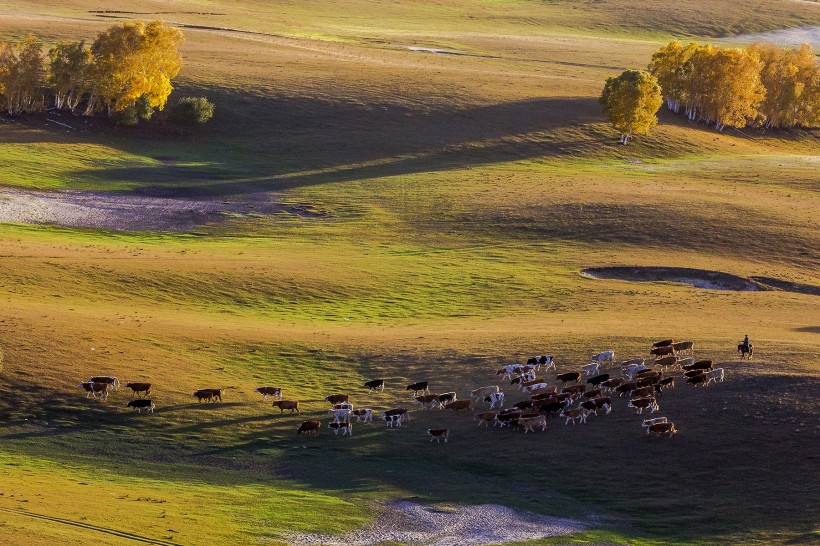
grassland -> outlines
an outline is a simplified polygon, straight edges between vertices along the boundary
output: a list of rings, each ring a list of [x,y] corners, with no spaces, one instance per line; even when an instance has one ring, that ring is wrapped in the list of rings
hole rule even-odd
[[[683,2],[671,7],[652,2],[371,2],[313,3],[221,2],[108,2],[106,10],[160,12],[167,21],[250,31],[187,29],[179,94],[205,94],[217,103],[217,115],[207,130],[183,136],[164,128],[116,129],[99,120],[67,132],[39,117],[0,121],[0,184],[24,188],[117,191],[230,199],[257,193],[322,212],[321,217],[240,215],[187,233],[111,232],[50,226],[0,225],[0,466],[0,535],[7,544],[111,543],[141,538],[197,545],[207,541],[271,543],[280,531],[342,533],[375,518],[383,501],[398,498],[455,503],[493,503],[594,522],[594,531],[561,542],[653,544],[796,543],[817,540],[817,402],[820,313],[816,296],[777,291],[750,293],[704,291],[681,285],[597,281],[579,276],[581,267],[626,264],[694,267],[820,285],[817,133],[718,133],[664,113],[654,134],[624,148],[603,121],[595,99],[605,77],[646,62],[652,50],[672,35],[704,37],[819,23],[820,7],[811,2],[767,2],[741,9],[727,2]],[[384,408],[407,402],[404,383],[428,377],[434,390],[468,390],[494,381],[492,369],[515,358],[548,350],[565,369],[608,347],[623,355],[643,354],[650,339],[669,336],[696,340],[698,353],[724,363],[727,382],[700,392],[677,387],[660,404],[682,432],[671,442],[649,442],[623,404],[586,427],[565,427],[556,420],[542,436],[479,430],[466,417],[418,411],[408,429],[356,426],[354,439],[297,439],[293,431],[302,418],[274,413],[251,393],[259,383],[276,384],[303,403],[305,416],[321,415],[327,393],[352,390],[356,404]],[[36,31],[49,40],[90,37],[124,13],[94,14],[87,0],[61,2],[5,2],[0,9],[0,36]],[[154,417],[128,413],[121,394],[104,403],[84,399],[74,385],[95,373],[114,373],[124,380],[152,380],[158,409]],[[226,402],[212,406],[192,404],[191,391],[209,385],[225,387]],[[758,350],[752,363],[738,363],[732,345],[747,332]],[[435,424],[453,429],[449,445],[428,445],[424,431]],[[380,375],[388,379],[386,393],[369,395],[357,385]],[[461,56],[412,52],[408,46],[448,49]]]

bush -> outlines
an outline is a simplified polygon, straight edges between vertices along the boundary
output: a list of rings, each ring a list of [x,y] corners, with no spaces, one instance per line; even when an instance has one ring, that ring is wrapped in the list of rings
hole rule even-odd
[[[212,117],[214,112],[214,104],[210,102],[204,97],[184,97],[174,106],[168,120],[175,124],[185,126],[205,125]]]
[[[138,124],[139,119],[135,105],[131,105],[121,110],[110,111],[109,118],[115,125],[133,126]]]

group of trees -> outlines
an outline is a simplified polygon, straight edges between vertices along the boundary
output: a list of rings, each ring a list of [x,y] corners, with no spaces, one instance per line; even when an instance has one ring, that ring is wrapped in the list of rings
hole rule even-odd
[[[0,106],[11,115],[38,112],[46,108],[51,100],[56,108],[88,116],[101,111],[106,113],[117,123],[132,124],[149,119],[155,111],[163,109],[173,88],[172,81],[180,71],[183,62],[178,49],[183,39],[179,29],[165,26],[161,20],[148,23],[129,22],[114,26],[99,34],[90,47],[83,41],[63,41],[56,44],[44,56],[42,43],[32,34],[16,44],[0,40]],[[202,99],[206,104],[206,122],[213,113],[213,105]],[[202,120],[201,116],[179,116],[184,120],[189,119]],[[197,98],[196,105],[202,106]]]
[[[691,43],[686,46],[675,40],[654,53],[646,71],[627,71],[615,78],[608,78],[600,99],[607,117],[620,132],[624,145],[634,134],[646,134],[657,121],[655,114],[665,98],[669,109],[676,113],[682,109],[690,120],[713,124],[721,132],[726,126],[738,128],[749,126],[773,128],[820,127],[820,67],[809,44],[793,50],[780,48],[773,44],[756,43],[744,50],[735,48],[724,49],[708,44]]]

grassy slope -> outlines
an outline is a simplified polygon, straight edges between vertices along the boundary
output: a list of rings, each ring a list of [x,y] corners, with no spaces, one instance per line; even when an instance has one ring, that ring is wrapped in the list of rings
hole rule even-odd
[[[656,44],[624,38],[542,34],[556,5],[484,5],[478,22],[443,16],[434,28],[411,28],[413,44],[452,47],[503,59],[430,56],[387,47],[422,7],[391,4],[371,20],[331,19],[312,31],[326,41],[188,31],[183,88],[215,97],[219,115],[207,133],[186,138],[96,128],[69,134],[31,122],[2,127],[4,183],[43,188],[127,189],[158,185],[220,195],[277,190],[282,200],[326,210],[330,218],[244,218],[191,235],[116,234],[43,227],[1,226],[4,367],[0,392],[5,469],[0,506],[43,514],[191,543],[202,528],[228,541],[282,529],[339,531],[359,524],[374,500],[401,497],[461,502],[499,502],[573,518],[593,509],[618,535],[593,534],[597,540],[778,542],[810,532],[817,490],[805,477],[816,438],[816,404],[803,394],[817,388],[816,298],[779,292],[751,294],[709,293],[674,285],[636,285],[579,278],[582,266],[626,263],[692,266],[817,283],[816,140],[717,134],[667,116],[653,136],[625,149],[614,145],[593,98],[605,76],[644,62]],[[669,335],[697,339],[700,352],[728,363],[729,382],[703,393],[677,389],[662,405],[683,432],[672,444],[646,442],[636,430],[638,418],[619,405],[612,416],[579,430],[552,424],[546,436],[524,437],[476,430],[462,418],[430,412],[406,431],[358,427],[353,442],[294,442],[298,417],[273,415],[250,394],[258,383],[279,383],[315,416],[324,410],[323,396],[381,374],[394,386],[425,376],[437,390],[466,390],[493,380],[489,371],[512,356],[550,350],[566,368],[605,346],[624,354],[642,353],[647,339]],[[149,420],[126,412],[120,395],[106,404],[84,400],[72,387],[78,378],[111,370],[126,379],[148,378],[157,384],[158,413]],[[292,36],[308,17],[295,3],[271,13],[216,4],[231,24]],[[0,512],[0,523],[12,543],[77,541],[72,527]],[[58,36],[91,36],[103,23],[18,18],[0,17],[3,32],[25,26]],[[728,348],[746,330],[758,341],[761,361],[740,367]],[[190,392],[207,384],[227,387],[227,403],[211,409],[191,404]],[[777,2],[758,19],[784,25],[817,16],[810,4],[783,17]],[[448,424],[456,434],[445,450],[427,445],[422,433],[434,424]],[[357,404],[387,407],[405,401],[404,392],[370,396],[355,390]],[[593,7],[560,24],[589,32]],[[80,3],[64,3],[55,14],[88,18]],[[608,12],[603,33],[623,32],[620,16]],[[525,37],[487,34],[500,10],[505,32]],[[327,520],[350,500],[351,521]],[[430,467],[448,483],[446,490],[429,486]],[[67,507],[46,483],[79,499]],[[522,9],[535,13],[536,25],[513,16]],[[104,492],[111,504],[96,503],[88,488]],[[439,17],[452,9],[437,3],[428,15]],[[688,33],[711,32],[694,19]],[[665,517],[644,518],[649,503]],[[224,510],[213,514],[209,500],[219,498]]]

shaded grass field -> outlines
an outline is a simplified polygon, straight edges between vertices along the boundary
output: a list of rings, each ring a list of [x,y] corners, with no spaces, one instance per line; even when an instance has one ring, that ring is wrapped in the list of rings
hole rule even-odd
[[[594,531],[560,540],[640,544],[809,542],[816,539],[817,469],[818,304],[816,296],[778,291],[750,293],[704,291],[676,284],[599,281],[579,276],[582,267],[631,264],[694,267],[818,286],[817,134],[809,132],[768,134],[718,133],[665,113],[652,136],[623,148],[601,118],[595,98],[605,77],[643,64],[669,32],[706,36],[818,23],[817,7],[811,3],[771,2],[728,12],[726,2],[686,2],[699,9],[669,17],[670,6],[619,3],[462,2],[389,3],[356,18],[345,15],[362,3],[277,4],[213,2],[207,10],[224,16],[172,12],[165,18],[190,24],[231,26],[269,35],[188,29],[179,94],[207,94],[218,106],[208,129],[182,137],[169,128],[125,129],[63,117],[77,128],[69,133],[40,117],[1,122],[0,131],[1,184],[25,188],[98,190],[225,199],[271,191],[280,201],[324,212],[319,217],[235,215],[188,233],[132,233],[40,226],[0,225],[0,349],[0,466],[0,534],[11,544],[123,540],[106,530],[184,544],[201,544],[201,532],[226,543],[270,542],[285,531],[340,533],[371,521],[388,498],[451,503],[495,503],[592,522]],[[404,384],[429,378],[435,391],[467,391],[491,383],[498,365],[548,351],[564,372],[600,350],[614,348],[619,358],[646,353],[650,341],[667,336],[695,340],[698,356],[714,358],[727,369],[727,382],[697,391],[680,385],[660,402],[681,433],[670,442],[648,440],[621,400],[610,415],[573,428],[553,419],[544,435],[477,429],[467,416],[415,411],[406,430],[356,424],[352,438],[296,438],[297,423],[325,412],[324,395],[350,391],[356,405],[384,409],[409,402]],[[49,39],[89,37],[112,22],[80,0],[60,4],[7,2],[0,17],[3,37],[37,29]],[[75,384],[98,372],[153,382],[158,411],[152,416],[129,414],[122,392],[103,402],[85,399]],[[279,385],[303,404],[304,417],[280,415],[251,391],[262,383]],[[113,1],[110,10],[191,12],[191,3],[143,2],[139,10]],[[208,386],[226,388],[223,404],[197,405],[190,392]],[[739,363],[732,347],[747,332],[756,344],[755,361]],[[427,427],[450,426],[450,444],[428,445]],[[386,393],[369,395],[360,384],[379,375],[389,380]],[[408,45],[454,49],[472,57],[409,52]],[[19,509],[65,522],[24,516]]]

